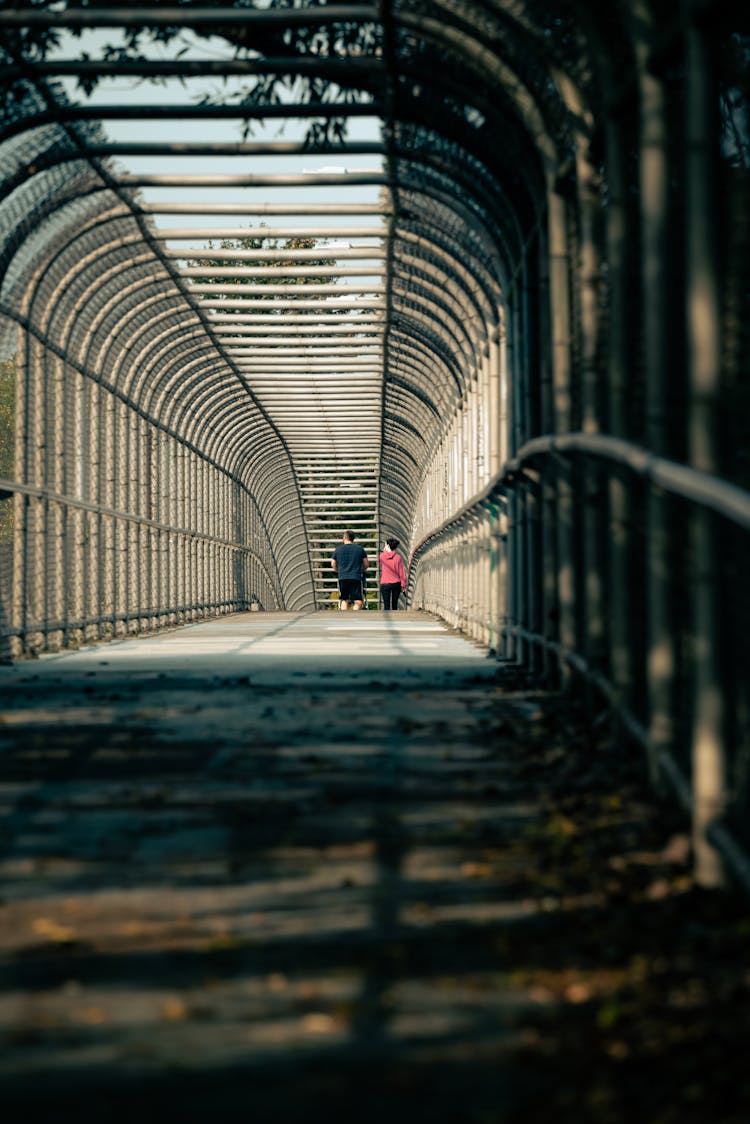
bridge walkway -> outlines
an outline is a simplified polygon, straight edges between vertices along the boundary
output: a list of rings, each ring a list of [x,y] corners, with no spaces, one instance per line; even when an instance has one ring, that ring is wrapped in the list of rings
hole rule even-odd
[[[574,701],[539,690],[425,613],[247,613],[156,635],[54,655],[0,670],[0,1085],[6,1120],[268,1121],[428,1119],[475,1124],[732,1122],[748,1118],[747,1007],[738,1001],[748,937],[742,903],[692,887],[684,824],[645,793],[640,761],[625,759],[604,728],[587,725]],[[720,1047],[722,1066],[702,1065]],[[691,1029],[677,1016],[687,1004]]]

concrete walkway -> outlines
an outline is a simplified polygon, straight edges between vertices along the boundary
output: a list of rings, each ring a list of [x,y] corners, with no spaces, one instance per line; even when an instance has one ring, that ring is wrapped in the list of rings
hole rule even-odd
[[[547,695],[519,689],[483,650],[420,613],[247,614],[157,635],[58,655],[0,670],[0,881],[0,1082],[4,1119],[57,1121],[328,1121],[420,1118],[465,1124],[545,1120],[539,1082],[550,1078],[543,1052],[522,1063],[542,1020],[566,1001],[549,981],[559,942],[550,917],[578,925],[596,897],[584,887],[567,899],[528,841],[539,827],[550,772],[541,757],[559,746],[546,715]]]
[[[487,658],[486,650],[447,630],[440,621],[422,612],[328,611],[315,613],[245,613],[157,634],[113,643],[92,645],[75,652],[44,656],[40,661],[0,670],[0,682],[28,681],[29,675],[43,675],[46,683],[58,676],[67,678],[88,675],[101,678],[124,675],[140,678],[156,671],[163,675],[252,675],[259,683],[272,684],[287,678],[345,676],[347,680],[376,673],[391,680],[410,674],[429,681],[431,670],[461,675],[472,674],[494,675],[496,665]]]

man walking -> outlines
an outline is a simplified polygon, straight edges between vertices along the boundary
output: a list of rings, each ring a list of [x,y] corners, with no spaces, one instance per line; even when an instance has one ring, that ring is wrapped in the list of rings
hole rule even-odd
[[[355,610],[361,610],[363,606],[362,578],[369,565],[368,557],[364,549],[355,543],[355,533],[348,529],[343,536],[342,544],[336,547],[331,558],[331,567],[337,573],[340,597],[340,610],[347,610],[351,601]]]

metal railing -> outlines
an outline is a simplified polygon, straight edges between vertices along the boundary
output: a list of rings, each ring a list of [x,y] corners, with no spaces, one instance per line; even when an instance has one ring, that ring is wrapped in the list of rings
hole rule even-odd
[[[736,876],[750,892],[750,859],[739,818],[746,797],[746,746],[727,733],[720,747],[723,787],[717,798],[715,778],[702,759],[701,732],[694,729],[696,707],[690,694],[695,680],[690,644],[683,644],[680,665],[674,669],[673,693],[676,716],[671,746],[653,735],[648,673],[642,693],[634,681],[617,681],[606,645],[614,642],[604,623],[604,646],[598,633],[603,622],[585,622],[575,648],[560,642],[559,612],[546,613],[541,625],[532,628],[533,606],[545,603],[545,565],[535,565],[533,554],[559,528],[544,528],[545,519],[556,524],[560,513],[540,502],[545,488],[555,491],[560,476],[569,481],[576,462],[596,463],[608,478],[624,473],[647,484],[680,506],[682,518],[674,520],[675,553],[684,552],[692,511],[707,512],[743,533],[750,529],[750,493],[728,481],[654,454],[632,443],[608,436],[573,433],[561,436],[541,436],[526,443],[487,486],[417,544],[411,553],[409,605],[427,609],[496,650],[501,658],[546,671],[552,680],[564,668],[587,682],[615,714],[624,733],[647,753],[655,781],[668,783],[680,804],[694,817],[705,797],[703,786],[709,784],[711,799],[721,813],[700,828]],[[673,588],[690,599],[697,579],[687,558],[680,571],[672,573]],[[725,709],[744,709],[746,699],[743,681],[725,682]],[[737,587],[729,584],[719,602],[725,631],[738,607],[733,599]],[[642,573],[646,573],[650,561],[645,498],[641,504]],[[520,597],[517,588],[518,575],[536,575],[536,589]],[[594,631],[601,658],[599,664],[586,655]],[[651,610],[645,595],[634,600],[645,616]],[[609,514],[605,503],[599,512],[603,531],[607,528]],[[686,638],[691,632],[688,611],[684,626]],[[648,664],[647,652],[635,654]],[[525,518],[533,506],[533,518]]]

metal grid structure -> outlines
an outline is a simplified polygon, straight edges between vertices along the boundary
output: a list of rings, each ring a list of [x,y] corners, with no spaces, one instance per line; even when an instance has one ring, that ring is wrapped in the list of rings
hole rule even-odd
[[[619,715],[623,732],[646,748],[654,779],[668,780],[693,814],[699,878],[711,885],[727,862],[750,885],[742,844],[750,795],[750,693],[740,665],[750,614],[745,586],[750,475],[747,448],[750,133],[748,16],[717,0],[394,0],[377,5],[312,3],[55,6],[0,6],[3,57],[0,338],[5,383],[15,374],[14,465],[0,482],[2,634],[12,656],[251,606],[308,610],[333,604],[330,550],[350,523],[371,553],[389,532],[410,549],[410,604],[434,611],[508,659],[552,680],[582,675]]]

